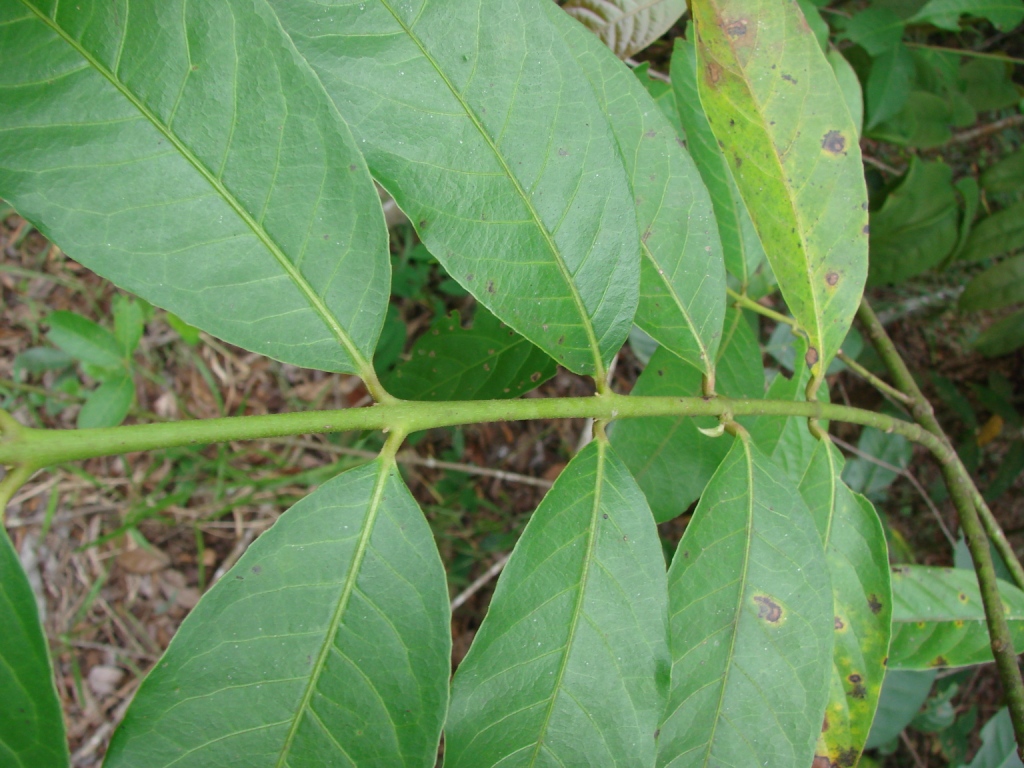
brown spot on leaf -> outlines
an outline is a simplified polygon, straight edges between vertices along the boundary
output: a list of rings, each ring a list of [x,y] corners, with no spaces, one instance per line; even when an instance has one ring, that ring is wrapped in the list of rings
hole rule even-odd
[[[859,751],[855,748],[852,747],[840,752],[836,764],[842,768],[851,768],[857,764],[859,756]]]
[[[865,698],[867,692],[865,687],[863,684],[857,683],[853,687],[849,695],[853,698],[859,700]]]
[[[782,77],[783,80],[789,82],[793,84],[797,84],[797,81],[792,75],[788,74],[783,74]]]
[[[873,613],[877,615],[882,609],[882,605],[877,595],[873,593],[868,597],[868,604],[870,609]]]
[[[848,675],[848,680],[852,683],[856,684],[862,682],[862,675],[855,673]]]
[[[735,165],[738,169],[742,166],[743,160],[739,155],[736,155],[734,159],[735,161]]]
[[[831,768],[832,764],[830,760],[827,756],[819,755],[815,755],[812,764],[811,768]]]
[[[834,616],[834,629],[838,631],[845,629],[845,624],[839,616]]]
[[[488,293],[494,294],[496,292],[495,288],[494,283],[493,281],[488,281],[487,285],[487,289]]]
[[[962,603],[967,603],[968,599],[967,595],[963,592],[959,592],[958,595],[958,600]]]
[[[830,725],[827,714],[826,714],[823,719],[821,730],[823,733],[829,731]]]
[[[818,362],[819,358],[819,354],[815,347],[809,347],[807,352],[805,355],[805,361],[808,366],[814,366]]]
[[[532,373],[530,377],[531,382],[535,383],[539,381],[542,375],[540,371],[539,371]]]
[[[682,553],[684,559],[688,559],[690,555],[690,552],[687,550]]]
[[[870,233],[870,226],[866,223],[862,229],[862,233],[865,235],[869,235]]]
[[[826,274],[826,281],[829,286],[835,286],[839,281],[839,273],[835,271],[831,271]]]
[[[832,130],[826,133],[822,140],[821,146],[825,151],[835,155],[843,154],[846,146],[846,139],[840,131]]]
[[[781,606],[772,598],[766,595],[755,595],[753,599],[758,606],[758,618],[773,624],[779,623],[782,617],[783,612]]]
[[[644,133],[644,137],[649,138],[654,138],[658,135],[656,131],[652,129]]]
[[[705,75],[708,82],[712,87],[717,86],[721,78],[722,72],[722,67],[717,62],[711,61],[706,66],[705,71]]]
[[[940,667],[947,666],[948,662],[941,654],[931,661],[931,666],[936,667]]]
[[[474,274],[473,273],[470,273],[466,274],[466,281],[468,282],[472,282],[474,278]]]
[[[568,151],[563,148],[559,148],[558,151],[558,155],[562,157],[565,157],[569,155]]]
[[[251,569],[252,574],[258,575],[262,573],[262,566],[258,565],[254,565]]]
[[[419,228],[421,229],[426,227],[428,223],[429,222],[425,219],[421,219],[418,223]]]
[[[651,231],[650,227],[648,227],[643,234],[641,238],[642,242],[645,244],[651,235]]]
[[[562,337],[561,335],[557,341],[558,346],[559,345],[563,345],[565,340],[564,334]]]
[[[747,25],[747,21],[744,19],[737,19],[737,20],[724,24],[724,30],[728,36],[735,38],[746,35],[748,30]]]

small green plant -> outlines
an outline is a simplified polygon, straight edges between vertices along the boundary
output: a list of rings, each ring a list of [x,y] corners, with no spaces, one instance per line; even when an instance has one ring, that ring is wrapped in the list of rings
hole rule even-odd
[[[434,765],[443,731],[445,765],[854,765],[867,744],[887,669],[918,670],[997,661],[1018,743],[1024,743],[1024,692],[1013,649],[1024,641],[1024,571],[863,293],[868,273],[869,201],[861,164],[857,78],[828,45],[812,3],[693,0],[691,34],[675,42],[670,85],[635,75],[590,32],[549,0],[336,0],[164,0],[160,2],[0,0],[0,195],[77,261],[198,329],[290,364],[361,376],[373,407],[56,431],[28,429],[0,410],[1,505],[39,468],[90,457],[202,443],[349,430],[383,430],[388,437],[376,460],[330,479],[287,511],[201,600],[143,684],[108,749],[106,766]],[[450,608],[443,565],[429,527],[396,468],[398,447],[413,432],[483,421],[591,417],[595,435],[561,473],[517,541],[471,649],[450,681]],[[844,460],[827,435],[831,421],[848,421],[927,446],[942,468],[976,571],[890,566],[882,526],[869,499],[843,481]],[[17,766],[67,765],[63,728],[33,595],[7,536],[0,545],[0,756]],[[391,293],[414,294],[432,278],[477,300],[470,326],[460,314],[440,315],[403,365],[382,354]],[[893,380],[888,384],[841,355],[905,410],[897,416],[830,403],[826,375],[857,316]],[[63,314],[50,317],[51,339],[108,386],[138,340],[138,322],[109,332]],[[625,56],[646,46],[682,13],[682,3],[623,4],[596,16],[584,2],[566,4]],[[608,367],[636,325],[659,345],[629,396],[611,390]],[[793,327],[785,373],[767,382],[751,311]],[[411,244],[392,257],[376,182],[392,196],[447,277]],[[553,374],[555,363],[593,381],[593,397],[515,399]],[[700,499],[668,568],[654,523],[677,517]],[[790,313],[784,316],[756,301],[777,287]],[[995,577],[990,538],[1017,586]],[[863,469],[850,468],[862,491],[877,490]],[[921,18],[958,22],[956,9]]]

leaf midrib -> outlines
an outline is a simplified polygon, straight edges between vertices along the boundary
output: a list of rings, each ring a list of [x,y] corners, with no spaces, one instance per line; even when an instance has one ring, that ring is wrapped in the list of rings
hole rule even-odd
[[[275,768],[283,768],[290,755],[291,748],[306,711],[312,711],[309,705],[317,686],[328,656],[333,647],[336,636],[358,577],[380,509],[386,483],[393,465],[392,460],[378,459],[379,464],[374,486],[360,533],[344,583],[342,590],[327,628],[322,646],[309,673],[309,678],[301,700],[297,708],[289,731],[281,749]]]
[[[551,696],[538,733],[533,753],[530,758],[529,765],[535,766],[544,742],[544,738],[552,717],[555,704],[562,686],[579,620],[582,614],[589,572],[594,560],[594,551],[597,539],[598,519],[602,494],[607,446],[601,439],[596,439],[597,455],[597,466],[595,474],[595,485],[587,545],[579,582],[580,586],[573,610],[564,652],[554,683]]]
[[[605,377],[605,369],[598,341],[591,320],[574,281],[551,234],[544,225],[535,207],[490,135],[485,129],[474,111],[420,39],[396,12],[388,0],[379,0],[409,38],[414,43],[462,108],[500,165],[505,176],[511,183],[526,207],[537,229],[541,234],[552,255],[562,277],[576,306],[582,325],[585,329],[594,360],[594,378],[602,383]]]
[[[708,765],[714,745],[718,726],[724,717],[723,708],[730,674],[734,666],[733,661],[746,592],[754,523],[754,503],[753,458],[748,438],[740,437],[736,442],[742,445],[743,457],[747,475],[747,517],[746,536],[747,540],[739,579],[740,589],[735,611],[727,658],[728,662],[722,677],[722,685],[718,703],[715,709],[715,715],[709,736],[703,764]]]
[[[372,381],[373,368],[358,349],[353,341],[295,265],[290,261],[281,248],[245,209],[241,203],[228,189],[171,130],[118,79],[116,75],[103,65],[87,50],[67,34],[55,21],[44,14],[27,0],[20,0],[33,15],[52,30],[73,49],[86,60],[91,67],[101,75],[161,133],[187,162],[210,184],[222,200],[228,204],[275,259],[311,307],[341,344],[364,379],[369,376]]]
[[[761,102],[756,99],[746,67],[739,64],[735,49],[726,35],[722,34],[722,40],[736,63],[735,71],[739,72],[751,102],[760,120],[760,126],[763,132],[769,139],[769,143],[772,149],[772,158],[776,161],[779,171],[778,178],[787,192],[786,201],[792,213],[792,220],[796,223],[803,224],[795,205],[792,187],[788,181],[782,161],[772,134],[765,128],[766,122]],[[803,227],[798,225],[797,229],[801,247],[801,253],[804,263],[804,269],[811,301],[816,337],[812,341],[817,341],[819,361],[825,358],[823,327],[821,323],[821,309],[815,289],[810,259],[808,257],[808,246]],[[709,8],[713,5],[718,6],[717,0],[691,0],[697,4],[705,2]],[[698,90],[700,90],[699,77],[698,73]]]

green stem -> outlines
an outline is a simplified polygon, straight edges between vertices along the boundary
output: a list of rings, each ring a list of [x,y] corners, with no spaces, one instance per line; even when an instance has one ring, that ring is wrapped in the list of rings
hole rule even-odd
[[[1024,685],[999,592],[986,529],[988,528],[993,542],[1017,579],[1024,579],[1020,563],[938,422],[931,407],[877,316],[866,299],[863,298],[857,315],[897,386],[912,399],[911,411],[916,421],[944,445],[943,456],[933,451],[939,462],[975,565],[984,606],[993,654],[1004,689],[1018,747],[1018,755],[1024,757]]]
[[[865,380],[881,392],[909,406],[914,405],[914,398],[884,381],[841,350],[836,355],[851,371]]]
[[[795,319],[771,309],[763,305],[744,294],[737,292],[731,288],[727,288],[727,292],[730,298],[734,300],[736,306],[751,310],[756,313],[773,320],[790,326],[795,330],[799,328],[799,325]]]
[[[38,468],[76,460],[170,447],[289,436],[298,434],[385,429],[409,433],[439,427],[485,422],[576,418],[613,419],[660,416],[720,416],[779,415],[857,423],[904,436],[922,444],[947,461],[951,448],[917,424],[876,412],[836,404],[715,397],[639,397],[608,393],[594,397],[442,402],[396,401],[365,408],[235,417],[76,430],[42,430],[16,425],[9,416],[0,436],[0,464]]]

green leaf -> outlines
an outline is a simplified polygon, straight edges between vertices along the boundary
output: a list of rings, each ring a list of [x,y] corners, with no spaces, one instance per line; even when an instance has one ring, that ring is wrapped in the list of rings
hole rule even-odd
[[[959,303],[960,308],[967,311],[982,310],[993,310],[1024,301],[1024,253],[997,263],[970,281],[960,298]]]
[[[698,82],[702,104],[730,163],[788,307],[809,338],[812,376],[818,380],[843,341],[857,308],[867,272],[867,200],[857,132],[829,64],[793,0],[762,5],[754,16],[746,0],[694,0],[691,7],[697,30]]]
[[[759,264],[765,260],[764,250],[750,220],[750,216],[737,188],[731,171],[701,105],[697,83],[696,54],[693,42],[676,37],[671,62],[671,78],[680,120],[685,130],[687,147],[699,171],[711,197],[727,270],[745,287]]]
[[[843,54],[835,48],[830,48],[826,53],[826,57],[833,71],[859,136],[863,129],[864,117],[864,99],[861,84],[852,66]]]
[[[905,107],[910,96],[914,67],[914,61],[906,46],[899,45],[882,53],[872,61],[865,88],[865,103],[867,116],[866,127],[868,131],[901,113]]]
[[[863,454],[873,457],[877,461],[870,461],[864,458],[854,458],[847,463],[843,473],[843,479],[854,491],[872,498],[879,497],[892,483],[898,475],[891,467],[905,469],[909,464],[912,454],[912,445],[904,436],[895,434],[889,434],[873,428],[865,427],[858,442],[858,449]]]
[[[1024,188],[1024,146],[1016,151],[1004,157],[984,171],[981,176],[981,186],[989,193],[1014,193]]]
[[[368,362],[379,332],[389,286],[387,235],[377,193],[347,128],[264,4],[176,0],[129,7],[127,0],[59,6],[52,0],[4,0],[0,69],[0,194],[74,258],[125,288],[232,343],[297,365],[372,375]]]
[[[562,5],[563,9],[593,32],[620,58],[625,59],[644,49],[671,28],[687,9],[686,0],[569,0]]]
[[[796,489],[760,451],[747,441],[739,438],[707,487],[680,544],[669,571],[670,637],[673,661],[671,695],[659,742],[659,765],[808,766],[813,759],[815,742],[822,725],[832,664],[833,602],[824,551],[813,520]]]
[[[649,509],[627,469],[606,444],[598,440],[587,445],[563,471],[528,524],[500,578],[487,615],[455,677],[445,739],[445,766],[541,765],[648,766],[654,763],[656,728],[664,708],[669,662],[666,641],[665,561]]]
[[[953,250],[958,240],[959,208],[952,182],[952,168],[940,161],[924,161],[915,157],[911,161],[908,171],[898,187],[888,195],[881,209],[871,216],[871,260],[869,281],[873,284],[897,284],[938,264]]]
[[[960,257],[964,261],[976,261],[1004,254],[1024,247],[1024,202],[1019,202],[983,219],[976,224]]]
[[[797,0],[798,4],[806,22],[824,52],[828,50],[830,30],[813,0]]]
[[[964,63],[960,69],[964,95],[975,110],[982,111],[998,110],[1013,107],[1021,100],[1022,94],[1012,81],[1013,63],[976,58]]]
[[[380,459],[334,478],[291,508],[248,549],[236,565],[207,593],[179,629],[165,655],[145,680],[112,742],[105,764],[106,768],[229,765],[242,761],[249,766],[316,765],[434,765],[446,702],[451,648],[446,580],[430,529],[392,462]]]
[[[112,311],[114,323],[114,334],[121,352],[125,358],[130,358],[137,347],[144,331],[145,319],[142,305],[137,301],[119,293],[114,295],[112,302]]]
[[[1024,2],[1020,0],[931,0],[913,16],[909,19],[909,23],[928,23],[946,30],[959,31],[960,27],[959,20],[962,15],[985,18],[990,21],[1001,31],[1009,31],[1024,20]]]
[[[894,740],[910,724],[928,697],[937,674],[937,670],[917,671],[894,670],[889,669],[885,677],[875,720],[872,726],[866,747],[870,748],[883,746]]]
[[[976,574],[972,570],[919,566],[899,566],[893,569],[892,580],[894,602],[892,639],[889,654],[889,667],[895,669],[925,669],[933,667],[956,667],[991,661],[992,656],[985,616]],[[1014,647],[1024,647],[1024,592],[1007,582],[999,581],[998,585]]]
[[[166,319],[171,328],[179,335],[186,344],[193,347],[197,346],[201,339],[199,329],[186,323],[171,312],[166,312]]]
[[[44,321],[50,327],[46,337],[60,349],[75,359],[101,368],[114,369],[122,368],[124,364],[122,352],[117,340],[109,331],[90,320],[72,312],[58,311],[50,314]]]
[[[1022,763],[1017,754],[1017,746],[1012,723],[1008,710],[1005,706],[997,712],[981,729],[980,735],[982,744],[975,756],[967,768],[1021,768]]]
[[[665,79],[656,78],[651,76],[649,62],[642,62],[633,69],[633,73],[658,105],[669,122],[676,130],[680,138],[685,135],[681,125],[672,84]]]
[[[17,381],[21,371],[25,371],[31,374],[39,374],[49,371],[65,369],[74,364],[74,358],[64,351],[50,347],[32,347],[18,354],[15,358],[12,365],[12,377]]]
[[[0,705],[0,764],[14,768],[60,768],[69,764],[63,717],[54,683],[47,642],[41,627],[34,594],[14,548],[5,531],[0,527],[0,627]]]
[[[950,126],[955,123],[954,106],[950,99],[922,90],[912,90],[906,99],[901,112],[885,122],[875,126],[870,132],[871,137],[897,144],[925,149],[940,146],[950,141],[952,137]]]
[[[959,257],[966,245],[981,203],[980,187],[977,179],[971,176],[967,176],[958,180],[954,185],[961,197],[964,208],[960,221],[959,232],[956,246],[951,254],[947,257],[946,265]]]
[[[133,378],[128,373],[120,373],[105,380],[101,385],[89,394],[77,418],[77,427],[82,428],[92,428],[111,427],[120,425],[128,414],[135,397],[135,388]]]
[[[640,301],[634,322],[661,344],[712,378],[725,312],[725,268],[711,200],[693,161],[682,147],[676,131],[628,69],[582,29],[570,25],[563,33],[593,88],[602,109],[607,114],[631,182],[641,237]]]
[[[476,305],[472,328],[463,328],[458,311],[436,320],[428,331],[416,341],[410,353],[410,360],[399,365],[385,382],[387,389],[397,397],[410,400],[450,400],[495,399],[517,397],[551,378],[556,372],[554,361],[546,354],[504,325],[481,305]]]
[[[1024,345],[1024,311],[1020,311],[1003,318],[989,326],[976,340],[974,346],[977,351],[988,357],[996,357],[1007,354]]]
[[[632,418],[615,423],[610,434],[611,442],[643,490],[657,522],[664,522],[682,514],[699,496],[730,448],[726,438],[711,439],[700,433],[700,429],[713,428],[717,422],[713,417],[681,417]],[[717,365],[718,392],[733,397],[763,397],[764,377],[757,340],[751,327],[741,311],[732,308],[728,313],[725,333]],[[654,354],[632,390],[632,394],[658,396],[700,396],[702,392],[702,373],[662,348]]]
[[[808,439],[817,443],[800,483],[800,493],[811,512],[824,542],[833,592],[835,639],[832,674],[825,723],[819,737],[816,754],[828,756],[831,765],[854,764],[867,741],[886,671],[892,613],[892,604],[887,544],[881,523],[869,500],[852,492],[840,479],[843,460],[837,449],[828,442],[817,441],[804,429]]]
[[[576,23],[548,0],[512,0],[481,5],[477,0],[427,0],[416,4],[371,0],[326,6],[316,0],[270,0],[286,30],[315,70],[352,130],[375,178],[388,190],[449,274],[503,321],[574,372],[599,375],[627,337],[638,300],[640,243],[628,180],[607,121],[559,30]]]
[[[900,46],[903,36],[904,22],[891,8],[871,6],[852,16],[845,24],[841,37],[861,46],[873,57],[877,57]]]

